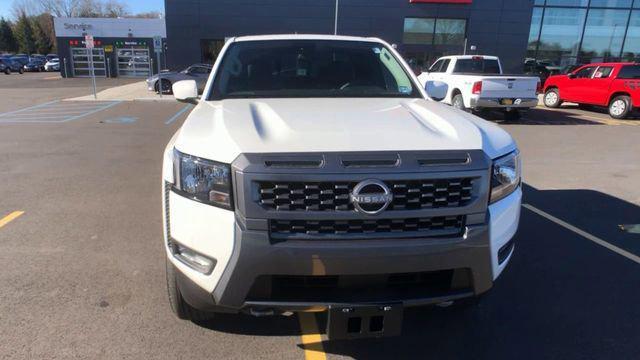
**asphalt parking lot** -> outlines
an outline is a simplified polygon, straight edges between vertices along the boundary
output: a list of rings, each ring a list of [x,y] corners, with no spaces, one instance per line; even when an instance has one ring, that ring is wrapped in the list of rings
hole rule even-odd
[[[63,98],[88,94],[87,79],[45,79],[53,74],[28,74],[24,77],[0,76],[0,253],[0,358],[112,358],[321,359],[326,358],[393,359],[630,359],[640,351],[640,287],[640,234],[619,225],[640,224],[640,120],[613,121],[604,113],[569,106],[556,110],[534,109],[517,122],[501,124],[517,139],[523,156],[525,202],[513,260],[486,298],[475,309],[438,308],[406,309],[403,336],[397,338],[328,342],[321,332],[327,318],[321,315],[259,318],[244,316],[219,316],[214,322],[198,324],[177,320],[170,311],[166,296],[162,234],[160,173],[162,149],[188,113],[190,106],[173,102],[67,102]],[[113,86],[115,81],[101,80],[101,87]]]

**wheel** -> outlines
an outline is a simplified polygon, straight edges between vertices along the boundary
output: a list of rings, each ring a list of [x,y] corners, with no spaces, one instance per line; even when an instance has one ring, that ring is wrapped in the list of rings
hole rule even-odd
[[[455,95],[452,100],[452,106],[457,109],[465,111],[467,110],[464,104],[464,101],[462,95],[458,93],[458,94]]]
[[[631,101],[629,96],[624,95],[620,95],[613,98],[610,103],[608,109],[611,117],[617,119],[623,119],[628,115],[631,110],[632,106]]]
[[[4,72],[6,75],[10,75],[11,74],[11,70],[8,68],[7,67],[4,71]]]
[[[513,121],[517,120],[521,118],[521,114],[520,113],[517,109],[512,109],[514,110],[505,111],[504,114],[504,119],[507,121]]]
[[[172,85],[171,81],[164,79],[162,79],[162,90],[163,94],[171,94],[172,92]],[[156,82],[155,87],[155,91],[159,93],[159,82]]]
[[[166,279],[169,303],[173,312],[179,319],[197,321],[203,321],[210,320],[213,314],[208,312],[204,312],[194,308],[185,301],[180,292],[177,281],[178,281],[175,266],[166,258]]]
[[[561,104],[562,102],[560,98],[559,93],[557,88],[549,88],[545,93],[543,100],[545,106],[551,108],[558,108]]]
[[[24,73],[24,69],[22,68],[20,68],[18,72],[20,73],[18,74],[23,74]]]

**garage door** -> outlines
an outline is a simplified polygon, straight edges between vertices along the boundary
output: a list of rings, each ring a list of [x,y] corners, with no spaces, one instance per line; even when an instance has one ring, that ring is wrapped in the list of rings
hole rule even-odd
[[[91,76],[89,56],[91,50],[84,48],[71,48],[72,61],[71,63],[74,77],[89,77]],[[104,50],[103,48],[92,48],[93,62],[96,77],[106,77],[106,70]]]
[[[132,48],[117,48],[118,76],[125,77],[149,77],[151,73],[151,65],[149,53],[149,48]]]

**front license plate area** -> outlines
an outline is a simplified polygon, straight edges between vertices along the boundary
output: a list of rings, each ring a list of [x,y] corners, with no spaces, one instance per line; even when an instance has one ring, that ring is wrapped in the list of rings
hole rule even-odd
[[[332,340],[341,339],[352,339],[374,337],[382,337],[397,336],[401,334],[403,315],[403,308],[401,304],[386,304],[384,305],[364,305],[342,306],[330,307],[328,312],[327,333],[328,338]]]
[[[511,99],[501,99],[501,104],[504,105],[511,105],[513,104],[513,100]]]

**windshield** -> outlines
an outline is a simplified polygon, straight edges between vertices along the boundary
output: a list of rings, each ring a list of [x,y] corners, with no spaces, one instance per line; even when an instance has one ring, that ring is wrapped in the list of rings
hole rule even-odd
[[[391,52],[380,43],[368,42],[321,40],[270,40],[239,42],[232,44],[226,52],[215,79],[209,100],[217,100],[233,98],[318,97],[420,97],[420,94],[401,65]]]

